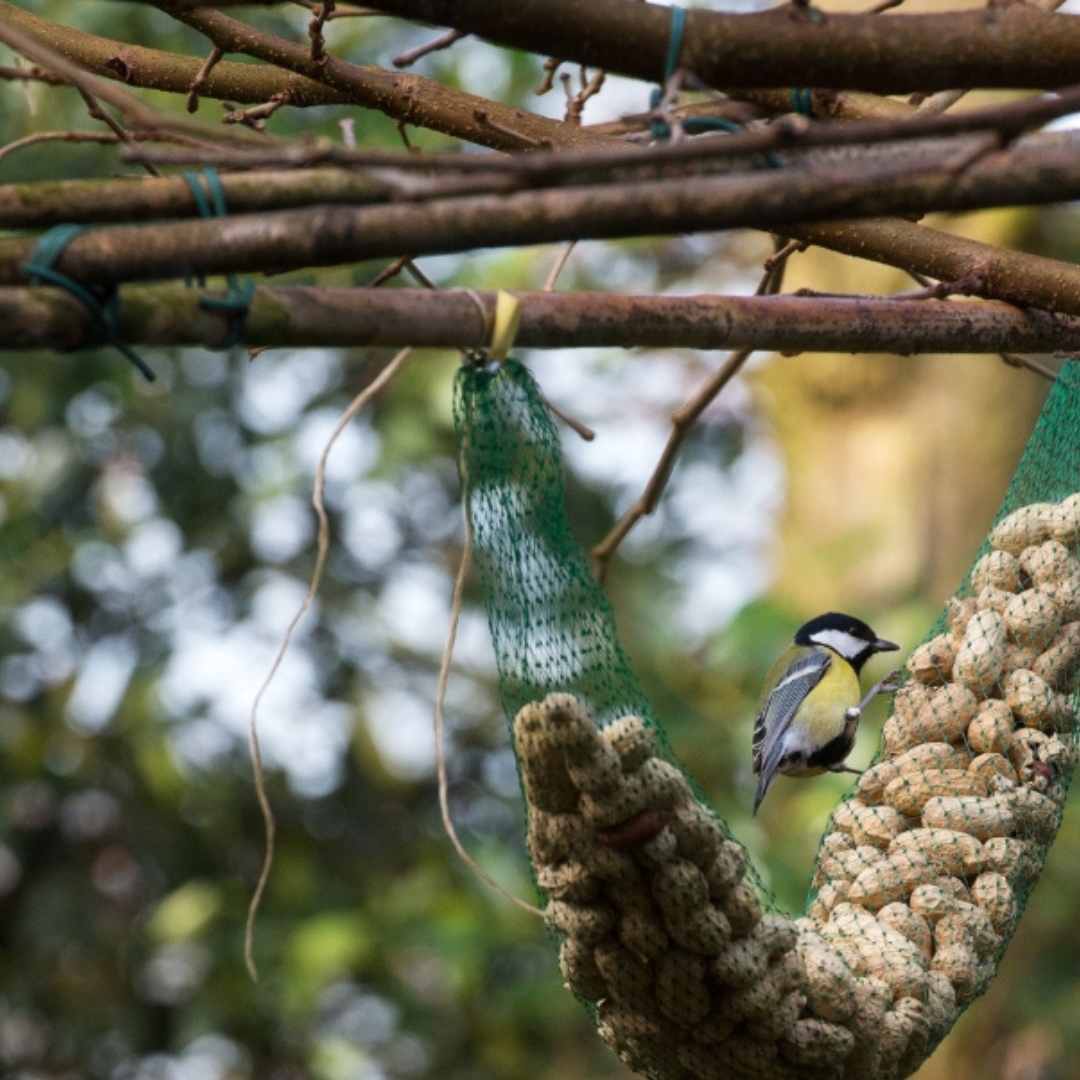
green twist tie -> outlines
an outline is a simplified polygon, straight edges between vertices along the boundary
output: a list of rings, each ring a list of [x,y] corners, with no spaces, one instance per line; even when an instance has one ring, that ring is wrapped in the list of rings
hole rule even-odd
[[[94,322],[89,339],[80,348],[94,348],[107,343],[120,351],[142,374],[148,381],[154,381],[156,377],[154,372],[131,346],[121,337],[122,307],[115,284],[93,289],[55,269],[55,265],[72,239],[88,230],[71,223],[53,227],[40,237],[31,252],[29,261],[20,267],[32,284],[43,282],[64,289],[85,305],[94,316]]]
[[[654,110],[658,108],[663,98],[664,89],[674,74],[682,46],[683,33],[685,25],[685,10],[676,4],[671,6],[671,21],[668,48],[665,64],[665,72],[662,84],[650,93],[650,108]],[[651,131],[656,141],[667,141],[670,137],[670,126],[662,119],[657,118],[651,122]]]
[[[199,305],[206,310],[226,312],[228,319],[228,332],[223,348],[229,348],[242,342],[244,326],[255,287],[254,280],[248,279],[241,285],[237,274],[227,274],[226,278],[227,292],[224,297],[202,296],[199,300]],[[197,173],[186,171],[181,174],[190,189],[200,215],[204,219],[225,218],[228,214],[223,187],[216,169],[206,168]],[[197,279],[202,286],[205,282],[200,275]]]

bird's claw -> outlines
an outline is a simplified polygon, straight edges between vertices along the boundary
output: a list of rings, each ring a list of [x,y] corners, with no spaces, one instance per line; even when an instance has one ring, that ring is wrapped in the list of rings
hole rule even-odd
[[[894,693],[900,690],[903,685],[902,679],[903,669],[897,668],[888,673],[876,686],[874,689],[875,694],[880,693]]]
[[[864,770],[860,770],[852,767],[843,762],[828,766],[828,771],[839,773],[850,773],[859,776],[863,774]]]
[[[884,693],[893,693],[900,689],[902,684],[896,681],[902,676],[902,668],[893,670],[876,684],[872,688],[859,705],[860,712],[878,695]],[[848,710],[849,715],[852,710]]]

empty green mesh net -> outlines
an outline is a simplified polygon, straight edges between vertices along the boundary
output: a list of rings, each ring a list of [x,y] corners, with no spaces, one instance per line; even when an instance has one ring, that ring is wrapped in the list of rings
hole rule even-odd
[[[503,702],[512,727],[528,812],[528,846],[567,985],[594,1010],[599,1033],[633,1069],[663,1080],[895,1080],[914,1071],[947,1033],[962,1009],[988,987],[1056,832],[1076,758],[1077,674],[1080,669],[1080,399],[1077,364],[1066,364],[1050,394],[999,516],[970,573],[927,638],[912,654],[876,759],[831,817],[819,850],[806,911],[798,920],[763,910],[758,882],[743,850],[671,755],[662,730],[617,640],[612,613],[566,520],[558,435],[539,390],[525,368],[512,360],[498,366],[461,368],[455,398],[460,470],[497,659]]]

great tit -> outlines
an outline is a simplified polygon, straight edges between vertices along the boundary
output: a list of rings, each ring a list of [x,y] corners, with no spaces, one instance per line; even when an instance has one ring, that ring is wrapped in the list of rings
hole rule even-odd
[[[874,687],[860,702],[859,672],[864,664],[875,653],[899,649],[895,643],[879,638],[866,623],[849,615],[831,612],[819,616],[802,626],[768,673],[758,705],[753,737],[753,771],[758,777],[753,810],[755,815],[776,775],[809,776],[827,772],[859,772],[843,763],[852,749],[861,712],[876,693],[896,689],[888,682],[900,673],[893,672]]]

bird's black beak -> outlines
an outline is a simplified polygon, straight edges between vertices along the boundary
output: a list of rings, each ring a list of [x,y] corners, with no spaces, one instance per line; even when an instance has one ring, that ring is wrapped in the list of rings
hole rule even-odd
[[[885,639],[877,638],[873,644],[872,648],[874,652],[878,652],[895,651],[899,649],[898,645]]]

